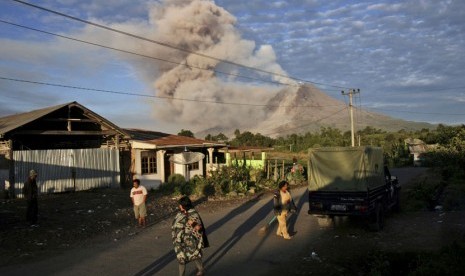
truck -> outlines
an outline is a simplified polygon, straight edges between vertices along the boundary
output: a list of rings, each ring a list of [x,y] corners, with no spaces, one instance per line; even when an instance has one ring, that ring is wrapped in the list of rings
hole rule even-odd
[[[381,147],[361,146],[357,147],[334,147],[309,149],[308,170],[308,197],[309,207],[308,214],[323,217],[346,216],[364,218],[371,230],[378,231],[384,227],[384,219],[387,211],[400,209],[400,193],[401,187],[397,177],[391,175],[389,169],[384,163],[383,151]]]

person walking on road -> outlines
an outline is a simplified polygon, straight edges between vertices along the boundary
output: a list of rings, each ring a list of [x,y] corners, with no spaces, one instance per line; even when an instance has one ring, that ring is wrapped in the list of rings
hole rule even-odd
[[[200,216],[193,206],[191,201],[188,196],[184,196],[178,201],[179,205],[179,210],[172,224],[172,239],[177,259],[179,263],[179,276],[185,276],[186,263],[193,261],[198,271],[196,275],[199,276],[204,275],[204,268],[202,260],[202,249],[208,247],[209,244],[203,222]]]
[[[33,227],[37,226],[38,214],[38,188],[36,180],[38,173],[34,170],[30,170],[28,180],[24,183],[23,190],[24,197],[27,201],[26,221]]]
[[[147,191],[145,187],[140,185],[140,180],[138,179],[134,179],[133,182],[133,187],[131,190],[130,195],[133,205],[134,212],[136,220],[138,220],[138,226],[141,227],[145,227],[146,225],[146,218],[147,214],[145,202],[146,202],[147,195]]]
[[[288,181],[282,180],[278,185],[278,190],[274,194],[273,205],[274,203],[274,212],[277,218],[278,222],[278,228],[276,234],[283,237],[285,239],[289,239],[293,238],[289,234],[287,228],[286,220],[287,216],[290,211],[294,211],[297,209],[289,190],[288,191],[289,185]]]

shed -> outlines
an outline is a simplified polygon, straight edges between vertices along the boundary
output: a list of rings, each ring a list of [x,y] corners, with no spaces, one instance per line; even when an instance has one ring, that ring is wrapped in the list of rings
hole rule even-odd
[[[124,131],[109,121],[75,101],[68,103],[8,116],[0,118],[0,188],[6,189],[11,197],[22,196],[22,187],[30,169],[38,171],[38,181],[40,193],[48,193],[83,190],[99,187],[119,187],[121,178],[120,163],[120,149],[129,147],[124,141],[129,137]]]

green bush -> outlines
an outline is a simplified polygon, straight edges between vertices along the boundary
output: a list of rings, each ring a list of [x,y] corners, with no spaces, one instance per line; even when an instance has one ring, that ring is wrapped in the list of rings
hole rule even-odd
[[[186,181],[184,176],[180,174],[173,174],[168,177],[168,181],[167,181],[169,184],[173,184],[179,186],[183,185]]]

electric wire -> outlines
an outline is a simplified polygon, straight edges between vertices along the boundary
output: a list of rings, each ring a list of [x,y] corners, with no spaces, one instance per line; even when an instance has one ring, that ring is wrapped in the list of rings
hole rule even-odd
[[[68,85],[34,81],[0,76],[0,80],[12,81],[16,82],[34,84],[48,86],[60,87],[72,89],[91,91],[105,93],[118,94],[122,95],[143,97],[152,98],[156,98],[170,100],[174,100],[187,101],[209,103],[229,105],[241,105],[245,106],[266,107],[293,107],[297,108],[304,107],[332,107],[344,105],[329,105],[325,106],[317,105],[274,105],[260,104],[242,103],[226,102],[192,99],[169,97],[157,96],[148,94],[134,93],[119,91],[100,89],[75,86]],[[455,116],[465,116],[465,113],[451,113],[429,112],[421,112],[401,110],[383,109],[379,108],[365,107],[366,109],[375,110],[397,112],[411,113],[415,114],[432,115],[442,115],[446,116],[450,115]]]
[[[107,30],[113,32],[128,36],[134,38],[152,43],[187,53],[214,60],[246,69],[284,78],[290,79],[299,82],[331,87],[345,89],[349,87],[345,87],[336,85],[321,83],[294,77],[274,72],[267,71],[262,69],[253,67],[227,60],[218,58],[173,45],[168,43],[155,40],[151,39],[138,35],[116,29],[100,24],[86,20],[50,9],[33,4],[24,1],[18,0],[12,0],[12,1],[31,7],[70,19],[83,23]]]
[[[322,107],[319,105],[301,105],[303,106],[295,105],[274,105],[262,104],[244,103],[228,102],[208,100],[193,99],[173,97],[150,95],[151,94],[133,93],[120,91],[92,88],[76,86],[60,84],[19,79],[0,76],[0,80],[4,80],[32,84],[49,86],[81,90],[90,91],[123,95],[143,97],[160,99],[171,100],[186,101],[193,102],[208,103],[228,105],[252,106],[255,107],[277,107],[275,108],[284,107],[291,107],[295,108],[306,107]],[[326,107],[337,106],[341,106],[339,105],[327,105]]]
[[[22,25],[10,22],[0,19],[0,23],[8,24],[14,26],[46,34],[78,42],[91,45],[100,47],[111,50],[134,55],[141,57],[148,58],[160,61],[177,65],[181,65],[189,68],[193,68],[201,70],[209,71],[217,73],[236,77],[250,80],[254,80],[278,85],[285,85],[290,86],[299,87],[302,85],[290,83],[285,83],[277,81],[262,79],[233,73],[218,71],[220,70],[214,69],[204,68],[180,62],[173,61],[151,56],[146,55],[133,52],[113,47],[107,46],[100,44],[79,39],[58,34],[53,33],[35,28]]]
[[[348,88],[346,87],[315,82],[264,70],[225,60],[199,53],[195,52],[166,43],[149,39],[136,35],[95,23],[32,4],[23,1],[13,0],[15,2],[46,11],[61,16],[87,24],[132,37],[174,49],[203,57],[212,59],[221,62],[251,70],[267,74],[294,80],[300,82],[308,83],[325,86],[339,88]],[[148,58],[185,66],[202,70],[208,70],[217,73],[224,74],[246,79],[257,80],[282,85],[293,85],[275,81],[271,81],[230,73],[223,72],[216,70],[203,68],[144,55],[99,44],[67,37],[36,29],[0,20],[1,22],[36,31],[76,41],[109,49]],[[210,103],[238,105],[261,106],[272,106],[270,105],[265,105],[241,103],[233,103],[214,101],[168,97],[164,97],[144,94],[136,94],[132,93],[108,90],[88,88],[56,84],[38,82],[14,79],[4,77],[0,77],[0,79],[32,83],[53,86],[109,93],[156,98],[164,99],[190,101]],[[394,110],[375,108],[369,108],[369,109],[420,114],[441,115],[456,115],[463,116],[465,114],[428,112],[421,112]],[[455,87],[453,88],[448,88],[425,90],[422,91],[439,91],[465,88],[465,87]],[[317,107],[315,106],[291,106],[294,107]],[[281,105],[273,107],[286,107]],[[360,109],[363,107],[360,102]]]

